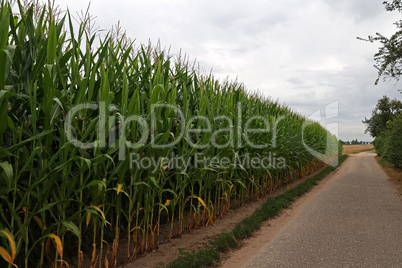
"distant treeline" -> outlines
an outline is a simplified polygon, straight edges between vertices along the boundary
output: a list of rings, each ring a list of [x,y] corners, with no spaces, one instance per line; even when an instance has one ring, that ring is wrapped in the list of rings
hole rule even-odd
[[[352,145],[367,144],[373,144],[373,143],[371,140],[370,142],[364,141],[358,141],[356,138],[355,140],[349,141],[341,141],[343,145]]]

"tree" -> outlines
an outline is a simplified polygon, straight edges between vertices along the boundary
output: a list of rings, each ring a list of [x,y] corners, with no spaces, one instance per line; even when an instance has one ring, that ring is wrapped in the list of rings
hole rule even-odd
[[[396,115],[394,119],[387,124],[387,129],[385,134],[384,149],[384,155],[387,160],[392,163],[396,165],[397,167],[402,168],[402,112],[401,114]]]
[[[390,162],[394,164],[398,167],[402,167],[402,102],[396,99],[390,100],[387,96],[383,96],[378,102],[375,108],[372,112],[372,117],[363,121],[367,126],[366,132],[370,132],[370,135],[375,138],[373,142],[376,152]]]
[[[358,39],[371,42],[380,42],[382,46],[380,47],[378,52],[374,56],[375,62],[376,62],[374,66],[378,69],[378,77],[375,82],[377,85],[379,80],[382,76],[385,81],[386,78],[399,80],[402,74],[402,19],[394,23],[397,27],[397,31],[389,38],[382,35],[378,33],[374,36],[370,36],[366,39],[360,38],[358,36]],[[393,0],[392,2],[384,1],[385,9],[390,12],[397,11],[402,13],[402,0]],[[399,90],[402,95],[402,90],[399,89]]]
[[[387,96],[383,96],[378,102],[375,108],[372,112],[372,117],[368,119],[366,117],[362,122],[367,125],[365,133],[369,132],[371,136],[375,138],[381,134],[386,128],[387,122],[393,119],[395,115],[402,113],[402,102],[396,99],[390,100]]]

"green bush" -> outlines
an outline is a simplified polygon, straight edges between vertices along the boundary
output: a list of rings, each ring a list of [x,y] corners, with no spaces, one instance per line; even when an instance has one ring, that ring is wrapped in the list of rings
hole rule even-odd
[[[382,156],[384,153],[384,140],[385,140],[383,135],[379,136],[378,136],[374,139],[373,144],[378,155]]]
[[[382,156],[388,161],[398,167],[402,167],[402,114],[397,114],[392,121],[387,121],[387,127],[381,134],[381,135],[376,137],[374,141],[374,145],[378,155]]]
[[[398,167],[402,168],[402,114],[400,114],[395,117],[393,121],[388,123],[387,126],[386,137],[384,142],[385,156],[386,160],[394,164]]]

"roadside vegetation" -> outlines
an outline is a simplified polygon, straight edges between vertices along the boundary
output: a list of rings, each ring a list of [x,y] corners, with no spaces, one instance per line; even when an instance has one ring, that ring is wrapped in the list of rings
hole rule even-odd
[[[115,267],[118,263],[119,237],[127,238],[126,259],[132,259],[158,248],[161,223],[170,223],[170,238],[201,225],[214,224],[215,218],[224,214],[233,207],[275,191],[278,187],[314,172],[332,159],[336,159],[342,147],[333,136],[317,123],[310,121],[287,107],[255,93],[250,93],[242,83],[216,80],[212,75],[200,74],[182,55],[173,56],[156,46],[136,46],[120,32],[111,32],[97,42],[98,34],[92,32],[88,15],[76,28],[69,13],[57,13],[50,7],[16,5],[18,12],[14,13],[7,1],[1,1],[0,16],[0,267],[48,267],[58,265],[67,265],[81,267]],[[250,227],[257,228],[259,224],[316,183],[312,181],[272,200],[254,216],[238,225],[232,234],[237,241],[250,235]],[[235,245],[228,235],[222,235],[224,241],[215,245],[222,250]],[[264,158],[269,164],[255,163]],[[195,161],[198,155],[207,161]],[[241,161],[219,161],[233,158]],[[184,168],[178,164],[183,162],[189,164]]]
[[[375,138],[373,143],[377,153],[389,162],[393,164],[397,167],[402,168],[402,102],[396,99],[390,100],[387,96],[383,96],[378,102],[375,108],[372,112],[371,118],[363,120],[363,121],[367,126],[366,132],[369,132],[371,136]]]

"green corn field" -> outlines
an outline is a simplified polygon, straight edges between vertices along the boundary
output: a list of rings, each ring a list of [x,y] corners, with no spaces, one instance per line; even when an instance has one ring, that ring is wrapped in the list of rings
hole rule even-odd
[[[180,54],[172,56],[157,46],[137,46],[126,38],[110,33],[102,38],[91,32],[85,19],[76,27],[68,11],[62,16],[56,16],[50,7],[38,10],[35,6],[23,7],[20,3],[12,8],[6,1],[2,1],[0,12],[0,256],[0,267],[68,267],[116,267],[120,239],[125,238],[124,254],[126,261],[158,248],[161,225],[169,225],[169,238],[203,225],[213,225],[215,220],[232,208],[260,197],[313,172],[338,156],[338,144],[336,138],[319,125],[294,112],[289,108],[261,95],[248,91],[242,83],[219,80],[199,72]],[[308,149],[316,151],[323,157],[315,158]]]

